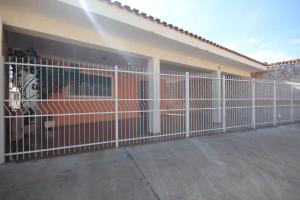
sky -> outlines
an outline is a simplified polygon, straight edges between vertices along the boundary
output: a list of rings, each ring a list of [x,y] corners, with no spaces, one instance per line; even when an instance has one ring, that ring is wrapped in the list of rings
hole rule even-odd
[[[155,17],[194,33],[236,51],[263,62],[269,63],[298,58],[300,58],[300,0],[207,0],[117,0],[120,2]]]

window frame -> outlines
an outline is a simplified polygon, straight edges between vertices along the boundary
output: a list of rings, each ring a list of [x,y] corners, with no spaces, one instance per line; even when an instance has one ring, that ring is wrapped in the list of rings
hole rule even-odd
[[[82,95],[74,95],[70,94],[70,85],[67,85],[65,88],[65,92],[63,92],[67,95],[64,95],[68,98],[79,98],[88,99],[86,98],[95,99],[99,98],[104,99],[110,99],[114,98],[114,76],[109,74],[96,74],[98,73],[94,71],[90,72],[89,70],[80,70],[79,73],[84,74],[91,75],[95,76],[102,77],[110,78],[111,80],[111,96],[100,96]]]

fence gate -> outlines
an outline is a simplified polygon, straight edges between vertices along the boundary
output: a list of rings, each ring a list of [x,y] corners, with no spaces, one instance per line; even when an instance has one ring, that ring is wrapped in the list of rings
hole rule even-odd
[[[108,66],[55,59],[33,59],[16,57],[10,58],[4,63],[6,76],[6,92],[3,104],[5,111],[5,130],[6,146],[5,153],[7,160],[38,158],[135,144],[169,140],[207,134],[217,134],[223,132],[289,123],[300,120],[300,83],[242,78],[227,76],[218,76],[189,73],[165,73],[157,74],[148,72],[145,68],[128,69],[120,66]]]

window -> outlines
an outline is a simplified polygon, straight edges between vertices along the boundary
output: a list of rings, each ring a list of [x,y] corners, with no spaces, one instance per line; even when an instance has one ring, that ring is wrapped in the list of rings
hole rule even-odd
[[[169,99],[180,99],[184,98],[185,93],[184,88],[184,80],[180,80],[180,79],[178,80],[167,80],[166,83],[166,97]]]
[[[78,72],[78,73],[75,72],[70,75],[70,79],[69,94],[71,96],[95,97],[112,97],[112,77],[107,75],[95,74],[91,74]]]

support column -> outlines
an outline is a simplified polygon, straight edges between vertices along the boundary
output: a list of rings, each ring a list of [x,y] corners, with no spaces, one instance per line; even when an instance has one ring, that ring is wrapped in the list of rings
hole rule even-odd
[[[148,103],[149,103],[149,111],[150,109],[149,116],[149,121],[148,119],[149,125],[149,132],[152,134],[159,134],[161,131],[161,126],[160,105],[160,59],[158,58],[150,58],[148,61],[148,71],[154,74],[150,74],[149,77],[148,95],[150,100]]]
[[[2,18],[0,15],[0,164],[4,163],[5,159],[5,155],[4,157],[5,151],[5,138],[4,119],[4,109],[3,105],[4,97],[4,87],[5,83],[4,72],[4,53],[2,48],[3,46],[3,27]]]
[[[221,100],[221,71],[219,70],[215,71],[217,72],[213,72],[212,87],[212,103],[213,113],[212,118],[214,123],[221,123],[222,121],[222,117],[221,113],[222,113],[221,107],[222,103]]]

